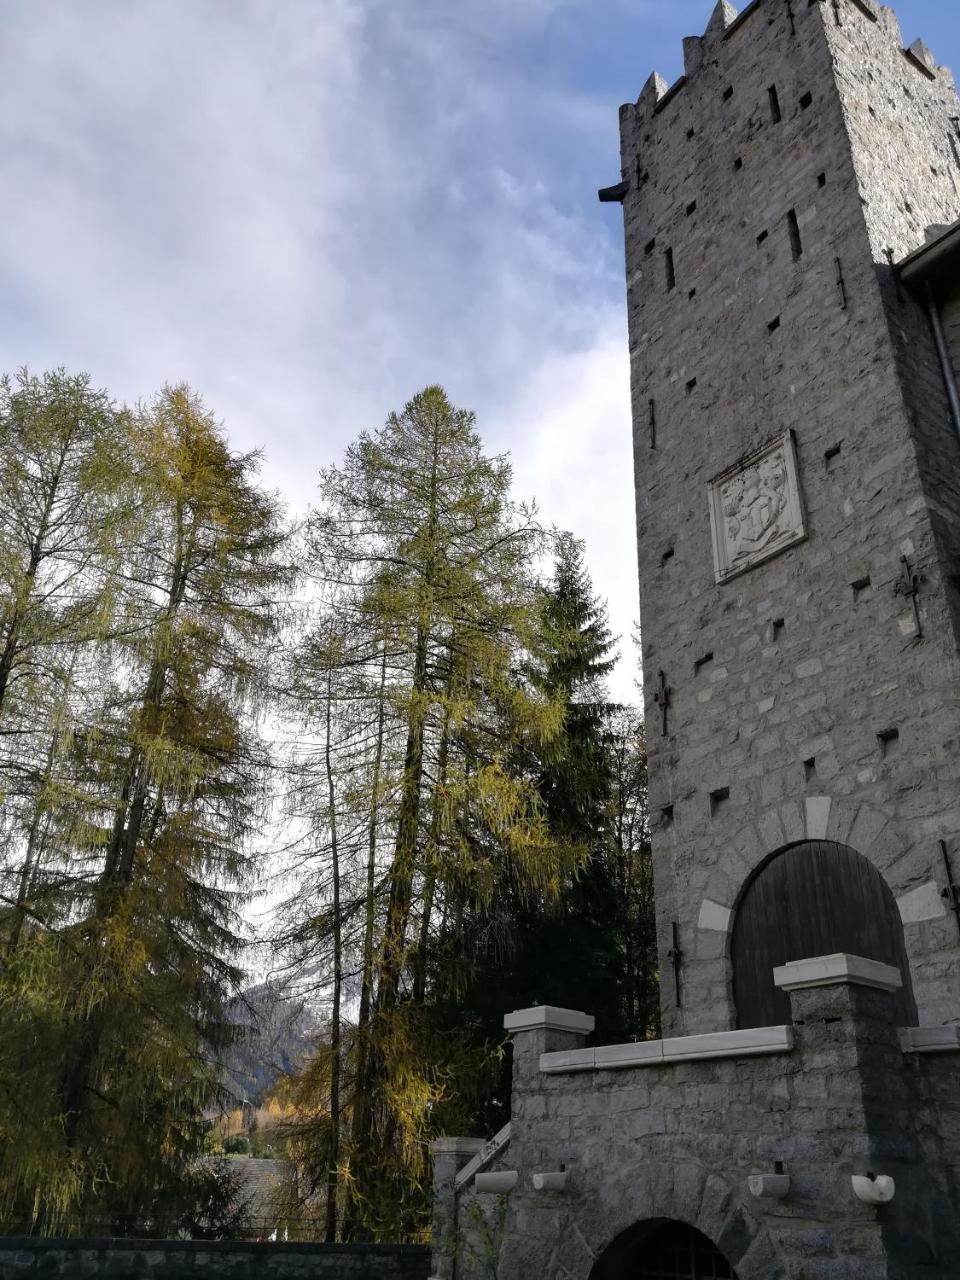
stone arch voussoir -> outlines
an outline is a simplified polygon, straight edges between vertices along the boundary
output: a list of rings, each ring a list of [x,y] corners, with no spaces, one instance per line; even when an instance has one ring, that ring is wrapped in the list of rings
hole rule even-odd
[[[766,809],[754,823],[744,829],[736,845],[736,879],[727,867],[719,866],[712,871],[699,910],[697,923],[700,930],[723,933],[729,939],[737,906],[750,880],[769,858],[789,845],[808,840],[827,840],[849,845],[868,859],[888,881],[890,869],[907,853],[906,845],[889,816],[874,807],[844,798],[809,796]]]
[[[744,1200],[743,1194],[727,1179],[696,1164],[671,1165],[645,1163],[620,1170],[589,1191],[569,1223],[555,1255],[574,1280],[590,1280],[605,1252],[620,1238],[645,1223],[680,1222],[693,1227],[714,1242],[734,1268],[740,1280],[780,1280],[787,1275],[773,1239]],[[590,1262],[571,1263],[574,1256],[590,1258]]]

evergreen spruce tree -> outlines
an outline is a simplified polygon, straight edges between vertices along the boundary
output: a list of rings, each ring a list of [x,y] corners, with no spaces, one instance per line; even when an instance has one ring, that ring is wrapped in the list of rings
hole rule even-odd
[[[607,1044],[646,1036],[651,1028],[650,982],[656,996],[655,944],[651,893],[644,899],[643,891],[652,886],[645,821],[636,819],[636,804],[645,804],[645,774],[635,768],[643,742],[627,732],[628,714],[608,700],[604,681],[616,661],[604,607],[596,598],[584,563],[582,544],[567,533],[558,536],[553,579],[542,591],[539,632],[526,665],[526,677],[537,690],[564,707],[564,730],[547,741],[527,740],[510,767],[534,780],[552,837],[568,850],[574,871],[566,877],[556,897],[538,899],[505,891],[503,927],[492,946],[482,920],[477,921],[473,941],[476,964],[464,995],[453,993],[437,1012],[451,1027],[472,1025],[489,1049],[501,1039],[504,1011],[546,1003],[585,1010],[597,1018],[596,1039]],[[504,1059],[496,1082],[476,1090],[468,1123],[492,1131],[501,1123],[509,1104],[509,1061]]]

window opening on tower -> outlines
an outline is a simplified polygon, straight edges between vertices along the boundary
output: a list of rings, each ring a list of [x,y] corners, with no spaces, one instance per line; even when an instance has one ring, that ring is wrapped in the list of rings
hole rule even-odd
[[[797,214],[795,210],[791,209],[787,215],[787,222],[792,254],[795,261],[799,260],[803,253],[803,246],[801,233]]]

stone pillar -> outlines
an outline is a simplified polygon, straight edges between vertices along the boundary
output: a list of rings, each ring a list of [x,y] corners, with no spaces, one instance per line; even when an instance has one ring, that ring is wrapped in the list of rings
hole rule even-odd
[[[459,1137],[442,1137],[432,1144],[434,1187],[433,1214],[433,1239],[432,1280],[452,1280],[454,1275],[457,1237],[457,1198],[456,1177],[469,1161],[483,1150],[486,1144],[482,1139]]]
[[[892,1176],[897,1184],[897,1197],[910,1198],[903,1171],[916,1161],[911,1140],[902,1122],[903,1060],[897,1033],[893,994],[903,983],[898,969],[866,958],[840,953],[790,963],[774,970],[774,984],[789,993],[801,1070],[791,1080],[790,1130],[783,1151],[788,1173],[796,1168],[788,1213],[807,1216],[818,1225],[807,1230],[791,1220],[790,1232],[808,1262],[810,1280],[833,1275],[840,1260],[861,1280],[885,1280],[889,1277],[891,1233],[896,1234],[901,1205],[897,1201],[879,1208],[861,1202],[853,1192],[853,1175]],[[816,1257],[821,1249],[831,1257]]]
[[[513,1095],[524,1091],[539,1075],[539,1060],[541,1053],[582,1048],[595,1025],[594,1017],[581,1012],[548,1006],[540,1006],[507,1014],[504,1019],[504,1027],[513,1038]]]

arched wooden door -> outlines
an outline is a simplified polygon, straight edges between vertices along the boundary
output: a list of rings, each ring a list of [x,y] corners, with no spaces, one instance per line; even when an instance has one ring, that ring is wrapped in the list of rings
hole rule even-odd
[[[900,970],[904,985],[896,997],[899,1025],[915,1025],[917,1020],[899,910],[890,888],[871,862],[850,847],[827,841],[811,841],[792,846],[769,860],[750,881],[735,916],[732,944],[733,983],[738,1028],[786,1024],[790,1021],[789,997],[773,985],[773,969],[790,961],[843,952],[862,956],[891,965]]]
[[[688,1225],[677,1222],[662,1222],[654,1226],[641,1225],[625,1233],[600,1258],[591,1273],[591,1280],[737,1280],[736,1274],[726,1259],[707,1237]]]

